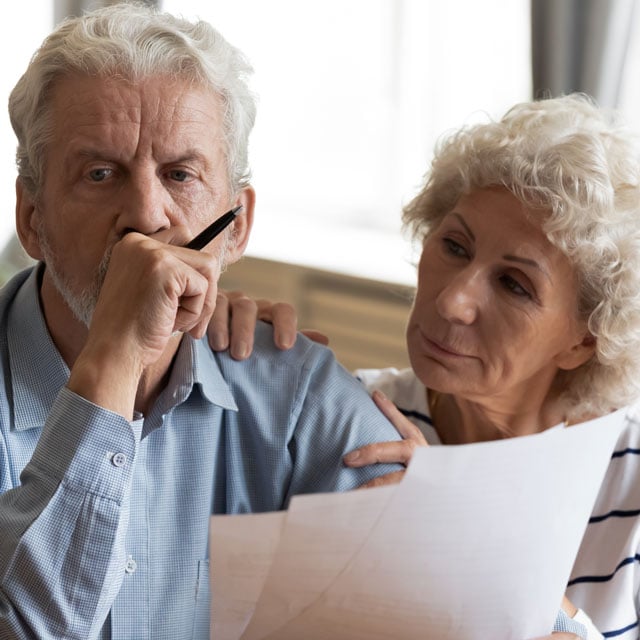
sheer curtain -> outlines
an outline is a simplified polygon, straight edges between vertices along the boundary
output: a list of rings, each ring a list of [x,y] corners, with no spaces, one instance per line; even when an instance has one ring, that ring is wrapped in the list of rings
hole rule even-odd
[[[637,0],[531,0],[532,33],[532,57],[533,89],[535,97],[553,96],[578,91],[588,93],[603,107],[618,107],[631,39],[638,16]]]
[[[84,11],[115,4],[118,4],[124,0],[53,0],[54,6],[54,22],[57,23],[68,16],[79,15]],[[161,6],[161,0],[137,0],[137,4],[146,4],[152,6]]]
[[[445,131],[490,115],[499,116],[513,103],[527,99],[531,93],[529,0],[287,0],[162,0],[165,10],[208,20],[247,55],[255,69],[253,86],[259,98],[257,122],[249,150],[258,200],[257,218],[248,251],[251,255],[374,278],[413,283],[414,275],[408,242],[400,235],[400,209],[416,191],[430,160],[434,143]]]
[[[445,2],[412,0],[154,0],[165,10],[211,21],[233,43],[246,52],[256,70],[254,88],[259,96],[258,119],[250,150],[258,201],[258,215],[249,250],[253,255],[335,269],[369,277],[406,281],[414,277],[406,266],[408,245],[399,233],[399,210],[419,185],[437,138],[447,130],[489,115],[498,116],[515,102],[537,96],[583,89],[605,104],[621,103],[635,127],[640,130],[640,13],[635,0],[452,0]],[[23,0],[4,4],[0,35],[12,47],[0,74],[5,100],[33,52],[57,20],[111,1],[107,0]],[[14,139],[5,110],[1,130],[5,163],[0,188],[7,210],[0,220],[0,246],[13,230]]]

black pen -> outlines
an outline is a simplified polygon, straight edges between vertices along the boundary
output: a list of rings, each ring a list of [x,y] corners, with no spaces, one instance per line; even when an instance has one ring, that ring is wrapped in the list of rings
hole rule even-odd
[[[200,250],[206,246],[210,242],[218,235],[233,221],[243,205],[239,205],[218,218],[211,224],[184,246],[189,249]]]

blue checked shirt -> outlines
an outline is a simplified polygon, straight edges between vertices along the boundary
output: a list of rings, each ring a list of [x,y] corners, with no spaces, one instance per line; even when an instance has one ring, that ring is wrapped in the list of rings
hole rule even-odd
[[[300,337],[292,351],[280,352],[273,347],[270,328],[264,324],[257,329],[255,353],[248,361],[234,362],[226,353],[212,354],[205,341],[183,339],[167,385],[151,412],[130,422],[79,397],[65,388],[69,371],[52,342],[39,307],[37,269],[18,274],[2,291],[0,306],[0,639],[46,639],[181,640],[208,638],[209,583],[208,528],[210,514],[284,509],[293,494],[351,489],[374,476],[397,468],[385,465],[352,471],[340,462],[343,454],[365,443],[399,438],[394,429],[379,413],[362,387],[338,365],[329,350]]]

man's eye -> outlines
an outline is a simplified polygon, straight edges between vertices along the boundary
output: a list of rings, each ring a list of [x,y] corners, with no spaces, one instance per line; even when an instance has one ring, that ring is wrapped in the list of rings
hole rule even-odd
[[[93,169],[89,172],[89,176],[92,181],[97,182],[101,182],[108,178],[112,173],[111,169],[105,168],[96,168],[98,169]]]
[[[169,173],[169,177],[173,180],[179,182],[186,182],[189,178],[189,173],[183,170],[171,170]]]

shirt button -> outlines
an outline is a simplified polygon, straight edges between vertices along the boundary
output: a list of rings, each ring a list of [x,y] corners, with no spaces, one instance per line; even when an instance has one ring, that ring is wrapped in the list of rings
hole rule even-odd
[[[126,562],[125,567],[125,571],[127,574],[131,574],[135,572],[137,568],[137,564],[135,560],[130,556],[129,556]]]
[[[112,458],[112,464],[117,467],[122,467],[126,464],[127,460],[127,458],[125,454],[120,452],[119,453],[115,453]]]

